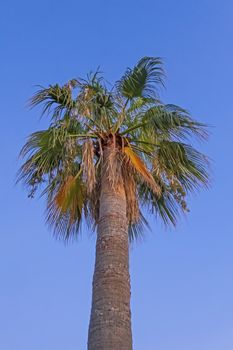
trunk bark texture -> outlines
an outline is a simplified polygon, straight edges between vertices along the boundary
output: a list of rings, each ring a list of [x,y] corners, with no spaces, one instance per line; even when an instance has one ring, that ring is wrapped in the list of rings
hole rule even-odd
[[[118,184],[113,192],[113,190],[106,171],[102,171],[99,220],[97,230],[96,255],[95,267],[93,281],[92,305],[88,339],[88,350],[132,350],[131,316],[130,305],[130,288],[129,265],[128,226],[126,215],[126,197],[121,173]],[[104,152],[104,162],[108,161],[109,147]],[[119,175],[120,168],[117,169]]]

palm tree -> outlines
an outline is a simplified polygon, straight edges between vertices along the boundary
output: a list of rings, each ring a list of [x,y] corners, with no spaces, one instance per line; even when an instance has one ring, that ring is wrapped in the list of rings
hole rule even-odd
[[[92,304],[88,338],[88,350],[132,350],[129,262],[129,243],[140,235],[144,226],[148,224],[144,215],[146,210],[163,220],[167,224],[175,225],[180,212],[187,212],[186,195],[201,186],[208,186],[208,159],[190,144],[190,137],[205,138],[207,134],[205,125],[193,120],[187,111],[175,105],[162,103],[159,98],[158,88],[164,85],[164,75],[161,59],[153,57],[143,57],[133,69],[128,68],[122,78],[110,89],[99,73],[90,74],[87,79],[74,79],[62,86],[56,84],[39,90],[31,99],[31,106],[43,105],[42,113],[50,116],[50,125],[47,130],[38,131],[30,135],[21,152],[22,157],[26,158],[17,178],[29,187],[29,196],[33,197],[38,188],[47,198],[47,221],[53,228],[55,234],[67,240],[79,234],[83,219],[97,232],[96,257],[93,284]]]

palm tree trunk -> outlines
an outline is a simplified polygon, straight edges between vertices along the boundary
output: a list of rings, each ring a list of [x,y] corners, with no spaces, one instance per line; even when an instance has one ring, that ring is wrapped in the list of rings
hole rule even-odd
[[[131,316],[130,305],[130,288],[129,265],[128,226],[126,215],[126,200],[123,182],[121,173],[117,185],[113,191],[107,171],[102,171],[99,220],[97,230],[96,257],[93,284],[92,305],[88,339],[88,350],[132,350]],[[108,161],[109,148],[104,151],[104,161]],[[120,171],[120,167],[117,168],[118,176]]]

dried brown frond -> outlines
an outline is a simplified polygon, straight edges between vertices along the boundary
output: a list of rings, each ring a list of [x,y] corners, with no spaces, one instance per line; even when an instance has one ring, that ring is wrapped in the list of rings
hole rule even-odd
[[[58,207],[62,212],[66,212],[69,206],[69,200],[70,194],[72,190],[75,185],[76,178],[75,177],[70,175],[60,189],[55,197],[55,202]]]
[[[103,168],[102,166],[103,171],[102,176],[105,176],[109,182],[113,190],[116,191],[119,185],[122,181],[122,158],[120,153],[116,145],[115,135],[112,135],[112,139],[113,138],[110,142],[110,146],[105,148],[103,156]]]
[[[95,185],[96,179],[95,173],[94,154],[94,146],[92,140],[87,140],[89,141],[84,142],[82,152],[82,165],[83,177],[85,184],[86,182],[87,193],[89,194],[92,192]]]
[[[99,208],[100,204],[99,200],[100,200],[101,181],[100,170],[97,174],[96,178],[96,182],[93,190],[89,197],[89,206],[90,212],[94,222],[94,227],[97,223],[99,218]]]
[[[85,190],[80,178],[76,176],[69,176],[64,184],[60,188],[55,196],[55,197],[49,199],[47,207],[47,223],[54,228],[54,233],[58,236],[62,236],[66,239],[69,239],[73,234],[77,234],[80,228],[81,221],[82,217],[82,212],[86,209],[85,198],[84,194]]]
[[[127,206],[126,211],[127,209],[127,218],[130,225],[138,223],[140,219],[140,213],[137,196],[137,191],[136,184],[134,176],[134,170],[131,165],[127,164],[124,160],[122,167],[122,174],[123,178],[126,197]]]
[[[118,151],[116,149],[112,149],[106,156],[104,162],[105,160],[104,166],[105,172],[112,189],[116,189],[116,187],[119,181],[119,161],[117,155]]]
[[[135,170],[147,184],[148,184],[155,194],[159,197],[161,196],[161,190],[160,186],[156,183],[150,171],[149,171],[144,163],[140,157],[134,152],[130,146],[126,146],[128,147],[124,147],[123,151],[126,156],[128,160]]]

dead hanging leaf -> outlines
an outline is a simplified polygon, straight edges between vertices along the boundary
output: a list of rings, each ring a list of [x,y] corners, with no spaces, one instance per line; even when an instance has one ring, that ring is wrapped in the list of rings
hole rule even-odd
[[[92,141],[88,140],[83,144],[82,155],[82,168],[84,180],[86,183],[87,191],[89,195],[93,190],[96,182],[96,178],[94,160],[94,146]]]
[[[134,173],[132,167],[124,161],[123,163],[122,170],[122,174],[123,178],[126,197],[127,205],[127,218],[130,225],[138,223],[140,218],[140,214],[137,195],[137,190],[135,181],[134,177]]]
[[[68,176],[65,181],[60,187],[57,193],[54,198],[50,198],[48,202],[47,209],[47,222],[49,225],[54,227],[54,233],[59,236],[63,236],[67,240],[72,234],[76,234],[78,232],[82,220],[83,212],[85,208],[85,189],[82,182],[78,174],[75,176]]]
[[[103,156],[102,169],[102,175],[101,173],[102,178],[106,179],[114,192],[118,191],[122,186],[122,169],[121,171],[122,163],[122,158],[116,144],[116,136],[115,134],[111,134],[107,136],[106,141],[106,146],[105,148],[104,146],[102,158]]]
[[[160,196],[161,194],[161,189],[159,185],[157,185],[152,175],[140,157],[133,151],[131,147],[127,146],[125,147],[124,147],[123,151],[126,155],[130,161],[135,170],[140,174],[142,179],[147,183],[157,196]]]
[[[70,175],[67,179],[65,183],[62,185],[57,194],[55,198],[55,201],[57,205],[60,209],[61,211],[66,212],[68,209],[70,202],[70,197],[71,193],[75,186],[76,179],[74,176]]]
[[[70,224],[71,224],[77,220],[77,218],[81,217],[82,210],[84,206],[84,192],[83,184],[79,176],[73,176],[69,175],[65,183],[61,186],[57,194],[54,199],[51,203],[54,209],[54,213],[57,213],[57,215],[63,214],[68,215]]]
[[[118,187],[122,180],[121,177],[122,176],[121,171],[121,167],[119,162],[118,151],[114,148],[113,150],[109,151],[110,152],[106,155],[105,153],[105,156],[103,170],[104,171],[109,182],[113,190],[116,191]]]

